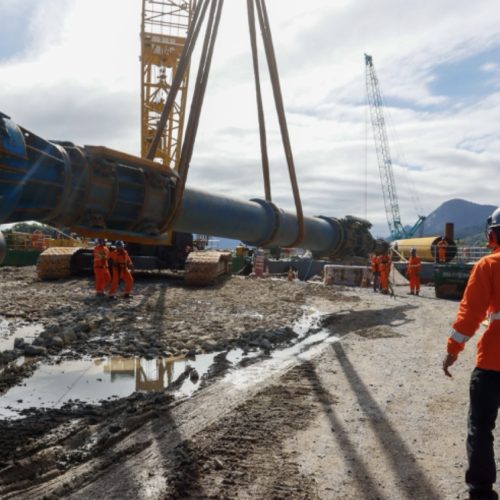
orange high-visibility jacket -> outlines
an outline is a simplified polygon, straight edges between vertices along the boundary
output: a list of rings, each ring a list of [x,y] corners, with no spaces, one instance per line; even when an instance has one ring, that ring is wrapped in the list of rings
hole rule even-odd
[[[411,256],[408,261],[408,274],[414,276],[418,276],[420,272],[421,264],[421,260],[418,256],[412,257],[414,256]]]
[[[384,272],[388,275],[390,271],[391,267],[391,259],[389,255],[383,254],[377,258],[377,259],[379,271],[384,274]]]
[[[437,244],[438,256],[439,260],[444,261],[446,258],[446,253],[448,245],[448,242],[445,240],[440,240]]]
[[[123,270],[128,269],[132,266],[132,262],[127,251],[122,249],[121,251],[115,250],[110,254],[110,258],[112,265],[115,269]]]
[[[379,264],[378,259],[376,255],[372,255],[370,258],[371,267],[371,271],[375,273],[375,272],[379,272]]]
[[[476,366],[482,369],[500,371],[500,247],[496,247],[492,254],[484,257],[476,263],[472,271],[455,320],[453,324],[447,347],[448,353],[457,356],[463,349],[465,344],[475,333],[487,314],[489,315],[489,325],[478,341],[477,346]]]
[[[108,260],[110,255],[110,251],[106,246],[102,245],[97,245],[93,251],[93,265],[94,269],[98,268],[102,268],[107,269],[108,267]]]

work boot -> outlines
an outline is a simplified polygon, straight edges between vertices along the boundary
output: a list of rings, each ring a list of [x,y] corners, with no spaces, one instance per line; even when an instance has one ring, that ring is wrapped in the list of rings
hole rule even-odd
[[[110,300],[116,300],[116,296],[114,295],[109,295],[108,298]]]
[[[123,296],[124,299],[130,299],[131,297],[131,295],[127,293],[126,292]]]
[[[417,297],[419,294],[419,290],[417,290],[416,293]]]
[[[412,289],[409,293],[410,295],[414,295],[414,291]]]

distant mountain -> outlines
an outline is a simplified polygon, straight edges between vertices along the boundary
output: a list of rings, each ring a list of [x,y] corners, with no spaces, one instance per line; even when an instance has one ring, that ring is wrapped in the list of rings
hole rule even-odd
[[[497,207],[492,205],[483,205],[471,202],[461,199],[453,199],[445,202],[432,212],[425,220],[423,234],[425,236],[440,235],[444,233],[445,224],[449,222],[454,223],[455,239],[484,239],[484,234],[485,222],[487,218]]]

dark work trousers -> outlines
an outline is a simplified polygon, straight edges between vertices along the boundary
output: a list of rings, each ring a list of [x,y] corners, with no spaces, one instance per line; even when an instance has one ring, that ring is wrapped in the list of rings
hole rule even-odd
[[[377,292],[380,287],[380,272],[373,272],[373,290]]]
[[[490,492],[496,480],[496,470],[493,445],[493,432],[500,402],[500,371],[492,371],[475,368],[472,373],[470,384],[470,403],[468,425],[467,450],[469,466],[465,478],[470,492]]]

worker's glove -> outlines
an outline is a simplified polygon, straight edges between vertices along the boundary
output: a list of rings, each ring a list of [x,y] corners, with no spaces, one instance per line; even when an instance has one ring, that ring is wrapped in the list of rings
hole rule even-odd
[[[452,376],[448,369],[456,362],[457,358],[458,357],[448,353],[447,353],[444,359],[443,358],[442,367],[445,374],[445,375],[451,378]]]

